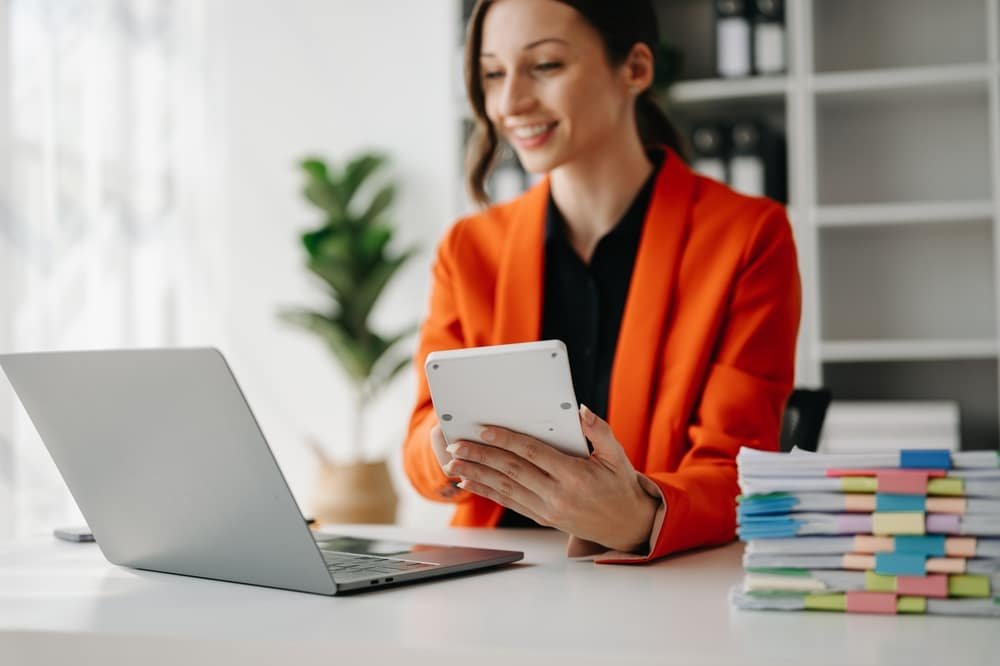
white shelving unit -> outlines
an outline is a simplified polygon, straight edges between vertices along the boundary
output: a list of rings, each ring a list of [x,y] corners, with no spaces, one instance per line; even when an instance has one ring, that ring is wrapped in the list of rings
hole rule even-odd
[[[696,49],[691,68],[669,94],[670,109],[678,119],[712,117],[727,113],[782,114],[789,154],[789,206],[798,246],[805,297],[798,353],[798,384],[828,386],[840,399],[953,399],[961,403],[964,447],[996,447],[1000,430],[998,264],[1000,253],[1000,8],[995,0],[785,0],[789,67],[787,76],[725,81],[713,78],[714,39],[710,0],[659,0],[664,35],[686,51]]]
[[[785,131],[788,149],[788,205],[798,248],[804,300],[797,359],[797,384],[829,386],[836,399],[948,399],[960,402],[964,448],[996,448],[1000,439],[1000,261],[1000,0],[786,0],[788,72],[779,76],[721,79],[715,77],[713,0],[656,0],[662,37],[685,54],[682,78],[666,94],[667,107],[682,128],[698,121],[754,115]]]

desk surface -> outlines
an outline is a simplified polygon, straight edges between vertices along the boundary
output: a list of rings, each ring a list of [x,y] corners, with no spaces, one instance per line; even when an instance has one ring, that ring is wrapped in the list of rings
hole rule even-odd
[[[564,558],[564,538],[556,532],[531,530],[419,529],[352,525],[345,534],[524,550],[525,561],[502,569],[342,597],[327,597],[132,570],[109,565],[94,544],[71,544],[49,539],[0,544],[0,655],[15,656],[9,663],[229,663],[344,664],[381,663],[402,655],[408,664],[470,663],[679,664],[1000,664],[1000,624],[985,618],[867,616],[824,613],[744,612],[729,608],[726,591],[740,579],[741,544],[675,556],[647,566],[600,565]]]

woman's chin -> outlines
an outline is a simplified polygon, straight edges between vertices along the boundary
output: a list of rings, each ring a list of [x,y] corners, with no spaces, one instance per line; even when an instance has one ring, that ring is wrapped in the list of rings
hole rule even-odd
[[[549,172],[560,165],[563,161],[557,153],[545,151],[526,151],[522,152],[518,152],[518,159],[523,169],[530,174],[541,175],[545,174]]]

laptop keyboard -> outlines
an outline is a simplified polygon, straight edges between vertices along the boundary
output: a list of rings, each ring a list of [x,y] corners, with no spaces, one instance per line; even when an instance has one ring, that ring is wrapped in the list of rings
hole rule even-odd
[[[432,563],[420,562],[351,553],[323,550],[322,554],[327,564],[328,570],[335,575],[348,576],[352,578],[378,574],[390,574],[401,573],[436,566]]]

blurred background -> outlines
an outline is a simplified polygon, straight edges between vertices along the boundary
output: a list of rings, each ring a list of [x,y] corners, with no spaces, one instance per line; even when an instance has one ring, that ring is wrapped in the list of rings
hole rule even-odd
[[[301,160],[318,155],[334,170],[372,150],[388,158],[384,174],[396,195],[377,221],[393,230],[385,252],[417,251],[399,266],[371,309],[370,326],[388,335],[422,318],[434,245],[454,219],[471,209],[463,189],[463,144],[471,126],[461,78],[464,23],[472,4],[466,0],[0,0],[0,352],[121,347],[216,346],[226,355],[304,513],[315,513],[330,465],[385,461],[399,501],[391,520],[406,524],[444,524],[452,511],[416,497],[402,475],[399,451],[415,386],[412,365],[387,384],[360,416],[349,371],[323,338],[292,327],[278,315],[290,305],[330,310],[330,299],[307,264],[300,236],[329,221],[330,211],[302,192],[308,181]],[[842,451],[876,448],[997,448],[1000,425],[997,262],[1000,203],[1000,0],[656,0],[663,42],[657,54],[657,87],[668,110],[689,138],[692,166],[743,191],[785,202],[794,227],[803,281],[804,311],[797,355],[797,386],[833,394],[819,450]],[[75,505],[6,380],[0,378],[0,538],[81,521]],[[533,181],[508,153],[488,186],[496,201],[515,196]],[[413,352],[412,335],[394,348],[399,356]]]

